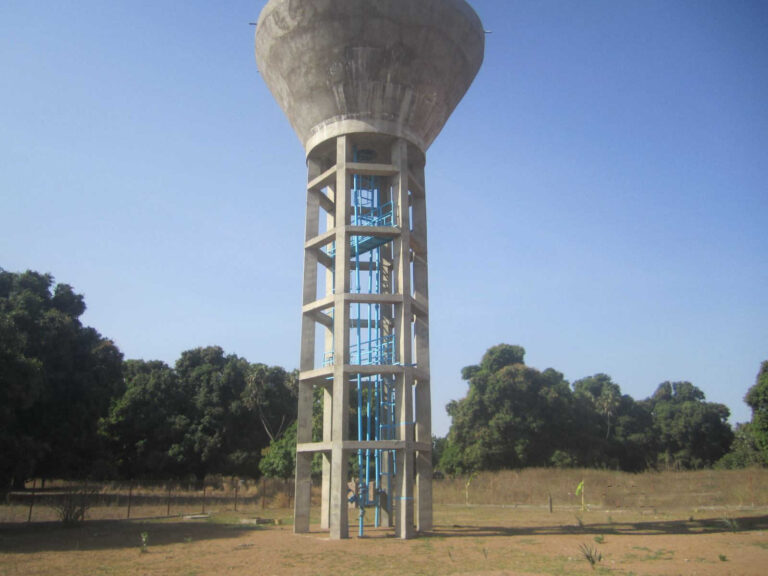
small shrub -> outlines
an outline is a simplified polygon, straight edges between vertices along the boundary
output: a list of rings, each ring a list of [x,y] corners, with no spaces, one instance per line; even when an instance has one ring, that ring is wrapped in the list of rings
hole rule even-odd
[[[64,493],[61,499],[53,501],[49,506],[53,508],[61,522],[66,525],[71,525],[80,523],[84,521],[86,512],[91,506],[91,497],[98,492],[97,488],[90,487],[85,483],[78,486],[69,485],[64,489]]]
[[[581,544],[579,547],[580,550],[585,559],[589,562],[592,569],[594,570],[596,564],[602,561],[602,554],[597,548],[592,546],[588,544]]]
[[[566,452],[559,450],[555,450],[550,459],[550,462],[554,467],[563,469],[566,468],[571,468],[575,467],[576,463],[575,459],[571,455]]]
[[[726,555],[724,554],[719,554],[718,557],[721,562],[725,562],[728,560]]]
[[[719,520],[720,524],[727,530],[732,532],[736,532],[740,529],[737,520],[727,517],[729,516],[725,516]]]
[[[149,540],[149,535],[147,532],[143,532],[140,534],[141,544],[141,553],[146,553],[150,550],[148,550]]]
[[[594,541],[599,544],[605,543],[604,542],[604,535],[598,535],[594,537]]]

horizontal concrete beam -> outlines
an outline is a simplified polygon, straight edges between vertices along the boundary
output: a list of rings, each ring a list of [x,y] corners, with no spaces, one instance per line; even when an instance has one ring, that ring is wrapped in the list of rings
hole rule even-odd
[[[336,166],[333,166],[310,181],[307,186],[307,189],[311,191],[318,191],[323,188],[334,183],[336,174]]]
[[[424,442],[408,442],[400,440],[364,441],[347,440],[342,442],[342,450],[346,451],[369,450],[411,450],[423,452],[431,451],[431,444]],[[297,444],[297,453],[307,453],[330,452],[333,447],[333,442],[313,442],[309,443],[301,443]]]
[[[336,231],[334,227],[324,233],[314,237],[304,243],[305,250],[313,249],[317,249],[334,242]]]
[[[395,166],[387,164],[366,163],[356,162],[350,162],[346,164],[348,174],[349,173],[360,175],[383,176],[390,176],[398,174],[399,170]]]
[[[387,238],[395,238],[397,237],[402,233],[398,227],[384,226],[349,226],[345,226],[345,234],[348,236],[367,236]]]
[[[334,306],[334,295],[328,295],[328,296],[305,305],[302,308],[302,313],[311,313],[317,311],[323,310]]]

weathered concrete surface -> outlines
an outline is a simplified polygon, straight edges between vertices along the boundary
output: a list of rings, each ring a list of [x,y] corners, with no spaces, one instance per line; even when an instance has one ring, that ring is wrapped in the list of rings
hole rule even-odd
[[[465,0],[270,0],[261,12],[256,32],[256,58],[260,72],[309,154],[313,147],[331,137],[357,132],[381,132],[404,138],[426,151],[468,89],[482,62],[484,51],[484,32],[479,18]]]

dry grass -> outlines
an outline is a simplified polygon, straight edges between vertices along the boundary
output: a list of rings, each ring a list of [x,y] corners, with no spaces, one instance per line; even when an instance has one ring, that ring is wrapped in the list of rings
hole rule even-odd
[[[585,469],[526,469],[521,471],[504,471],[480,474],[472,480],[469,489],[469,503],[479,505],[508,506],[547,506],[550,494],[555,507],[581,507],[581,497],[574,494],[579,481],[584,480],[585,503],[592,508],[649,510],[656,509],[698,509],[732,507],[768,507],[768,469],[755,469],[724,471],[649,472],[638,474]],[[434,502],[444,504],[465,504],[466,478],[437,480],[434,484]]]
[[[527,469],[520,471],[506,471],[483,473],[473,478],[468,490],[470,505],[547,508],[551,496],[554,509],[577,510],[581,505],[581,497],[574,494],[576,486],[583,478],[585,489],[585,502],[590,509],[617,510],[636,510],[647,514],[657,510],[687,510],[693,512],[704,510],[755,508],[768,507],[768,468],[727,471],[650,472],[639,474],[593,470],[565,469]],[[249,482],[230,479],[218,479],[207,484],[205,490],[183,485],[152,485],[113,483],[102,485],[93,496],[87,519],[96,520],[177,516],[233,510],[253,514],[272,509],[290,508],[292,501],[292,483],[276,480]],[[36,490],[31,521],[54,521],[58,518],[51,505],[65,493],[67,485],[61,482],[47,483],[45,491]],[[466,478],[434,480],[434,504],[464,505],[466,497]],[[28,521],[31,491],[24,494],[14,493],[10,499],[10,505],[0,506],[0,523]],[[319,487],[313,487],[313,506],[319,506]]]
[[[327,534],[317,531],[301,536],[291,535],[290,495],[282,482],[238,487],[238,510],[234,512],[234,485],[224,482],[206,489],[208,516],[184,518],[201,512],[202,491],[172,486],[172,516],[167,518],[167,487],[133,486],[132,520],[125,520],[128,485],[103,485],[85,523],[67,529],[55,520],[53,511],[37,502],[31,523],[26,523],[28,507],[22,503],[0,506],[0,576],[57,574],[166,575],[170,576],[224,573],[237,575],[370,574],[475,574],[484,576],[590,574],[652,575],[661,574],[719,574],[762,575],[768,562],[768,470],[666,473],[634,475],[586,470],[530,470],[479,475],[470,484],[470,506],[464,504],[465,479],[435,481],[435,531],[405,543],[392,537],[392,530],[366,528],[366,537],[342,542],[328,541]],[[582,513],[574,489],[583,477],[588,509]],[[581,551],[585,545],[602,556],[593,570]],[[48,485],[46,498],[65,487]],[[554,503],[552,514],[547,507],[550,492]]]

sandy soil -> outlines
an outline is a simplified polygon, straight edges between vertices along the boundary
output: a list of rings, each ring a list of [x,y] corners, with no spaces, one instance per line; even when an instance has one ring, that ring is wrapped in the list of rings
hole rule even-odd
[[[282,520],[282,525],[256,523],[255,515],[229,512],[210,518],[115,521],[90,521],[72,529],[53,523],[0,525],[0,576],[23,575],[205,575],[209,574],[258,575],[372,574],[395,575],[415,574],[514,575],[591,574],[653,575],[660,574],[761,576],[768,573],[768,510],[683,512],[662,514],[643,514],[639,512],[558,510],[487,507],[437,506],[435,532],[406,542],[395,539],[390,530],[366,528],[366,537],[332,542],[323,532],[293,535],[289,510],[269,511],[272,516]],[[594,572],[579,547],[588,546],[603,555]],[[147,549],[142,553],[141,534],[146,533]]]

